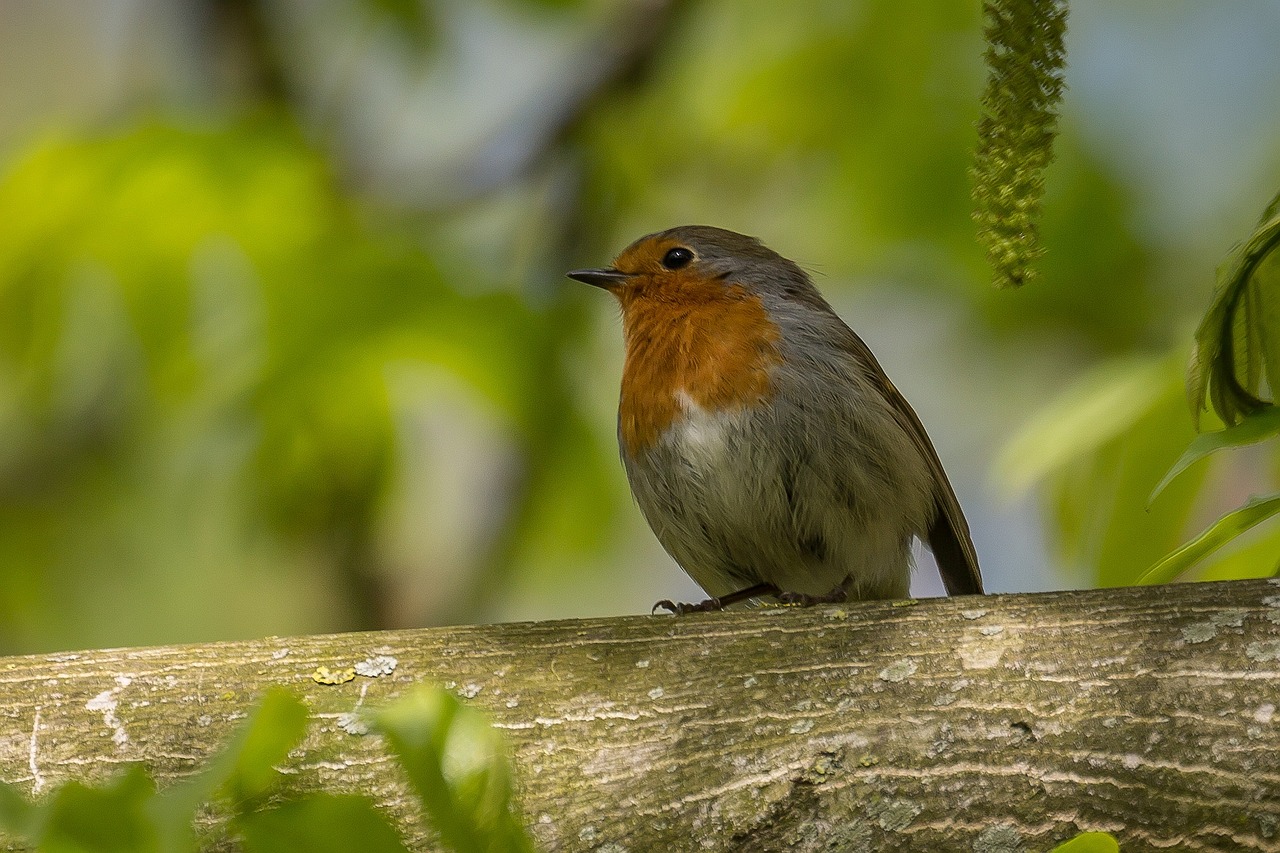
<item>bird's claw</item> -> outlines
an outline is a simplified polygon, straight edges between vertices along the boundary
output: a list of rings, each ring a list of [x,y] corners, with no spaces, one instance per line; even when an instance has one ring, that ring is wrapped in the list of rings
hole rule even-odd
[[[723,604],[719,598],[711,598],[698,603],[679,603],[666,599],[656,602],[651,609],[651,615],[656,614],[660,608],[674,615],[679,616],[696,612],[715,612],[723,609]]]

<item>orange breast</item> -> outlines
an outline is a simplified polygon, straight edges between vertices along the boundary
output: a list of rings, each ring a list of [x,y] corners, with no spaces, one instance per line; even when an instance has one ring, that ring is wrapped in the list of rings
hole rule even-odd
[[[782,360],[778,349],[779,331],[757,297],[743,288],[728,288],[712,299],[695,301],[656,299],[639,294],[622,297],[626,351],[619,412],[620,440],[626,453],[635,453],[653,445],[690,403],[710,412],[747,407],[767,399],[771,394],[769,368]]]

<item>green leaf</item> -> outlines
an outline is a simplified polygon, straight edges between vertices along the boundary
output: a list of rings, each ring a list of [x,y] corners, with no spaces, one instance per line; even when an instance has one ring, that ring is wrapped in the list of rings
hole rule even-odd
[[[1253,278],[1252,293],[1254,297],[1252,304],[1252,318],[1255,323],[1264,371],[1273,396],[1280,385],[1280,294],[1275,285],[1275,279],[1280,273],[1280,258],[1273,252],[1258,266]],[[1262,218],[1265,222],[1280,217],[1280,194],[1276,195]]]
[[[200,806],[214,798],[217,789],[224,783],[236,757],[227,749],[210,758],[208,764],[195,775],[169,787],[152,799],[148,805],[148,812],[158,835],[161,849],[165,851],[195,851],[198,847],[193,821]]]
[[[1248,529],[1280,512],[1280,493],[1264,497],[1251,499],[1246,505],[1223,516],[1193,540],[1170,554],[1147,570],[1138,580],[1138,584],[1156,584],[1172,581],[1201,559],[1229,542]]]
[[[34,835],[43,816],[43,809],[29,801],[16,787],[0,782],[0,830],[11,835],[26,838]]]
[[[428,21],[427,14],[427,5],[419,0],[363,0],[363,5],[372,14],[385,17],[404,27],[419,30],[424,30]]]
[[[1086,564],[1094,569],[1094,582],[1101,586],[1131,585],[1142,570],[1181,542],[1207,472],[1204,465],[1190,470],[1148,509],[1144,506],[1152,487],[1191,440],[1193,432],[1182,410],[1179,392],[1172,382],[1159,402],[1127,432],[1110,444],[1083,468],[1089,479],[1089,489],[1080,496],[1084,499],[1080,509],[1090,522],[1080,542],[1088,556]]]
[[[54,796],[36,847],[43,853],[156,853],[161,850],[157,833],[146,813],[146,806],[155,793],[154,783],[140,765],[132,765],[124,774],[105,786],[92,788],[75,781],[63,785]]]
[[[1054,848],[1052,853],[1119,853],[1120,847],[1117,841],[1111,834],[1103,832],[1085,832]]]
[[[1195,574],[1196,579],[1204,581],[1223,580],[1234,580],[1273,577],[1280,573],[1280,525],[1274,525],[1265,534],[1243,546],[1226,549],[1227,553],[1207,558]]]
[[[1263,407],[1266,403],[1258,395],[1264,365],[1271,388],[1280,387],[1280,375],[1272,375],[1272,367],[1280,371],[1280,353],[1276,349],[1280,334],[1276,324],[1280,317],[1280,294],[1258,274],[1280,243],[1280,194],[1268,206],[1254,232],[1247,241],[1237,247],[1219,269],[1217,287],[1211,304],[1195,333],[1195,346],[1189,366],[1187,385],[1188,399],[1197,422],[1202,411],[1210,407],[1227,425],[1234,425],[1244,416]]]
[[[983,98],[984,113],[979,124],[979,143],[973,167],[973,196],[977,206],[974,217],[998,286],[1021,286],[1033,273],[1033,262],[1042,254],[1038,236],[1040,204],[1044,191],[1044,171],[1053,158],[1053,142],[1057,132],[1057,108],[1064,89],[1062,74],[1065,58],[1066,4],[1060,0],[986,0],[985,5],[988,79]]]
[[[1176,363],[1168,358],[1133,357],[1105,363],[1089,372],[1033,414],[1013,435],[1001,450],[993,466],[995,477],[1009,493],[1021,492],[1074,460],[1091,453],[1121,435],[1151,411],[1175,379]]]
[[[266,693],[246,729],[227,750],[230,766],[225,786],[233,798],[244,800],[262,795],[274,784],[279,775],[275,768],[301,740],[305,733],[308,712],[301,700],[286,690],[278,688]]]
[[[210,759],[196,775],[158,794],[151,776],[139,765],[132,765],[121,776],[103,785],[91,787],[73,780],[56,790],[47,806],[35,806],[12,787],[0,785],[0,828],[35,844],[40,850],[67,853],[110,851],[163,851],[173,853],[198,849],[192,824],[199,806],[213,798],[219,788],[225,786],[240,804],[264,793],[276,780],[274,765],[282,761],[304,734],[307,715],[306,707],[295,697],[282,689],[268,692],[251,719],[234,741]]]
[[[193,821],[199,807],[214,798],[220,789],[226,791],[233,800],[242,803],[264,794],[279,776],[274,768],[301,739],[305,731],[307,709],[298,698],[284,689],[274,689],[267,692],[250,719],[229,744],[212,757],[198,773],[162,791],[149,805],[150,813],[166,850],[196,849]]]
[[[249,853],[348,853],[355,850],[364,853],[408,853],[398,833],[367,797],[348,795],[316,794],[264,811],[244,815],[236,822],[244,837],[244,849]]]
[[[1096,368],[1034,414],[1003,449],[995,467],[997,476],[1010,491],[1045,479],[1056,529],[1054,538],[1063,562],[1075,571],[1089,572],[1088,583],[1104,586],[1132,585],[1139,572],[1180,544],[1205,471],[1197,468],[1174,484],[1148,509],[1143,509],[1153,487],[1195,437],[1180,398],[1179,357],[1129,358],[1110,362]]]
[[[478,711],[464,705],[446,689],[422,687],[374,715],[375,723],[405,770],[424,807],[424,811],[443,842],[457,853],[520,853],[534,849],[514,809],[511,773],[503,740]]]
[[[1148,506],[1170,482],[1194,463],[1221,449],[1246,446],[1280,434],[1280,407],[1270,406],[1264,409],[1247,415],[1236,425],[1223,429],[1198,435],[1152,492],[1148,502]]]

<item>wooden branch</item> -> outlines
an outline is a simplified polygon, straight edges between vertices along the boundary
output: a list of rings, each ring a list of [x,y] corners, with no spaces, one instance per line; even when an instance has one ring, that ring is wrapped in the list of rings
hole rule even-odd
[[[370,793],[408,827],[415,819],[404,782],[375,737],[345,732],[340,715],[362,705],[385,702],[421,680],[441,681],[490,714],[513,742],[525,813],[548,851],[1043,851],[1083,830],[1114,832],[1125,850],[1280,850],[1280,585],[1271,580],[1221,583],[713,614],[430,629],[0,659],[0,776],[41,793],[70,778],[102,778],[124,762],[143,760],[163,780],[188,773],[227,738],[266,686],[285,685],[305,696],[316,716],[306,742],[285,769],[298,787]],[[338,670],[381,654],[397,659],[395,672],[324,687],[311,679],[318,665]]]

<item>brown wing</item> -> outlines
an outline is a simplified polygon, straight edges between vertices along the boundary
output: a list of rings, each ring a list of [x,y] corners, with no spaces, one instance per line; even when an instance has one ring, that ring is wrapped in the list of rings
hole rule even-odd
[[[928,464],[934,480],[935,515],[926,534],[926,539],[938,565],[948,595],[980,594],[984,592],[978,560],[966,519],[925,428],[910,405],[888,378],[865,343],[849,329],[849,347],[859,355],[859,363],[867,365],[866,374],[880,390],[898,421]]]

